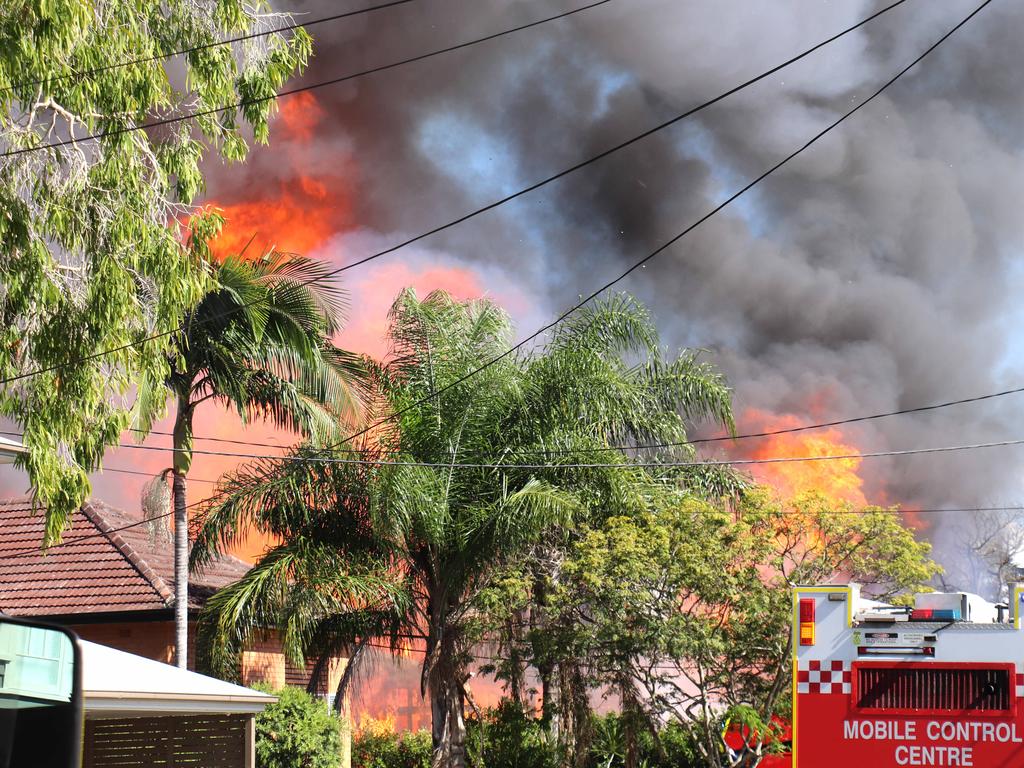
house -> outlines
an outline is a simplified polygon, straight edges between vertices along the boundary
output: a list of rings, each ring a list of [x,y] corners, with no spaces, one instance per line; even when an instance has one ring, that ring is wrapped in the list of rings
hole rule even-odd
[[[174,586],[173,545],[168,534],[137,517],[92,499],[75,512],[61,544],[44,553],[39,548],[43,538],[44,514],[33,511],[30,499],[0,501],[0,612],[10,615],[52,621],[71,628],[83,639],[167,664],[173,660],[174,635],[173,606]],[[246,686],[261,681],[275,688],[287,684],[307,687],[313,668],[312,659],[303,669],[287,662],[275,633],[267,633],[242,653],[240,677]],[[206,601],[216,590],[241,578],[251,566],[235,557],[224,556],[204,571],[190,576],[190,638],[195,641],[195,620]],[[345,658],[331,658],[315,688],[322,695],[333,694],[344,668]],[[189,649],[188,668],[195,670],[194,641]]]
[[[83,748],[83,768],[130,768],[134,766],[201,765],[205,768],[255,768],[255,716],[276,699],[269,695],[86,641],[80,641],[85,722]]]

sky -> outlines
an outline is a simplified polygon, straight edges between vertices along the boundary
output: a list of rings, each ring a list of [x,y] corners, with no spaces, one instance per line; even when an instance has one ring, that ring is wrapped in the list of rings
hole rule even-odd
[[[788,166],[618,285],[650,304],[667,349],[700,348],[730,379],[740,432],[869,414],[973,396],[1021,385],[1024,344],[1016,298],[1024,278],[1020,263],[1024,104],[1015,75],[1022,7],[996,0],[908,76]],[[717,0],[713,3],[614,0],[599,7],[465,50],[282,100],[269,148],[256,148],[243,166],[207,160],[207,203],[222,207],[229,224],[220,246],[229,250],[256,235],[258,243],[299,251],[341,266],[432,228],[593,155],[759,73],[881,8],[860,0]],[[671,237],[863,99],[976,7],[977,2],[909,0],[862,29],[746,91],[546,188],[342,275],[350,300],[349,320],[337,343],[374,356],[384,355],[387,308],[400,288],[445,289],[462,298],[490,296],[512,313],[522,338]],[[405,5],[313,27],[317,55],[299,83],[309,84],[483,36],[578,6],[563,0],[415,0]],[[1022,447],[943,455],[836,462],[827,469],[764,470],[760,476],[791,490],[823,485],[853,502],[946,508],[1020,502]],[[703,454],[711,458],[875,451],[1015,439],[1021,396],[769,441],[717,444]],[[108,471],[157,472],[170,463],[165,452],[124,449],[111,450],[94,482],[94,496],[132,511],[146,477]],[[260,424],[243,427],[231,413],[205,405],[196,421],[196,435],[247,440],[269,453],[292,439]],[[189,494],[198,499],[238,458],[199,455],[194,464]],[[957,546],[957,519],[936,515],[924,530],[952,560]],[[337,2],[281,0],[274,7],[314,18],[343,10]],[[25,478],[0,467],[0,487],[23,492]],[[200,449],[251,452],[244,447],[199,441]],[[145,445],[167,447],[169,437],[153,435]]]

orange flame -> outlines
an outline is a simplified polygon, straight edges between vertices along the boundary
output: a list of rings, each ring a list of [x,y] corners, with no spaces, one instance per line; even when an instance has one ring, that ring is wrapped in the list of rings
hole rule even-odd
[[[323,117],[324,111],[317,101],[314,95],[308,92],[299,92],[279,101],[280,109],[278,116],[281,125],[274,127],[284,135],[280,137],[287,141],[308,142],[312,139],[316,129]]]
[[[751,465],[751,472],[758,481],[774,487],[783,496],[790,497],[809,491],[817,491],[834,500],[848,502],[857,507],[867,506],[868,502],[864,493],[864,481],[860,474],[862,458],[843,458],[823,461],[780,462]],[[837,427],[825,430],[777,435],[759,440],[752,452],[753,459],[849,456],[861,452]],[[799,426],[803,422],[794,415],[774,415],[755,409],[750,409],[741,416],[740,422],[755,431],[771,431]]]
[[[339,179],[331,176],[317,177],[298,175],[288,184],[282,183],[268,195],[228,204],[209,203],[213,207],[219,209],[225,220],[221,233],[210,242],[212,253],[219,258],[240,253],[246,248],[246,255],[257,256],[274,247],[279,250],[308,254],[325,243],[331,236],[350,225],[350,203]]]

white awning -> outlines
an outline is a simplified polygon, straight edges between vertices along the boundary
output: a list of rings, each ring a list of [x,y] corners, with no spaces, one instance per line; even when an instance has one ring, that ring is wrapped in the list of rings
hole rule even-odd
[[[27,449],[21,443],[0,436],[0,464],[8,464],[13,463],[16,457],[21,454],[25,453]]]
[[[267,694],[87,641],[79,641],[82,649],[84,709],[87,717],[121,717],[133,715],[172,714],[250,714],[260,712],[277,698]]]

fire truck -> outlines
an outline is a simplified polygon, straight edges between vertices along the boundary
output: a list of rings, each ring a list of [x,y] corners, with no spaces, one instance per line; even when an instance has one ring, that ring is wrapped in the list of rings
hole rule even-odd
[[[893,606],[863,598],[858,584],[795,588],[793,599],[794,644],[793,685],[793,768],[887,768],[901,766],[974,766],[988,768],[1024,768],[1024,632],[1021,625],[1024,585],[1011,585],[1008,604],[993,604],[970,593],[927,593],[915,595],[913,607]]]

